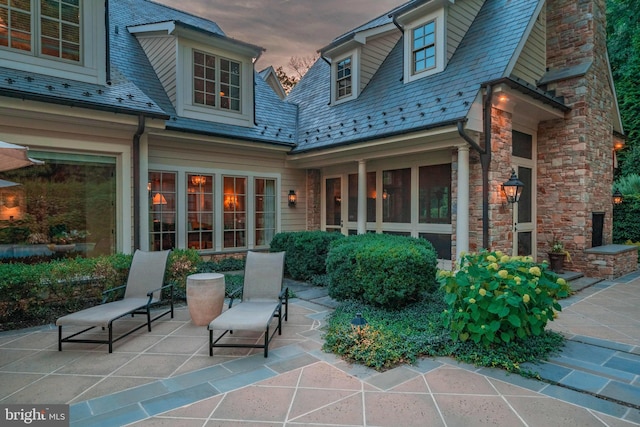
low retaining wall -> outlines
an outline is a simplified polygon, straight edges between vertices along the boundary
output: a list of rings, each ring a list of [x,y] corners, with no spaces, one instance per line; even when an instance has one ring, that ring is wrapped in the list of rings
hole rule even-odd
[[[608,279],[613,279],[638,270],[638,250],[636,246],[630,245],[610,244],[596,247],[585,250],[586,260],[586,268],[583,273],[588,277],[596,277]]]

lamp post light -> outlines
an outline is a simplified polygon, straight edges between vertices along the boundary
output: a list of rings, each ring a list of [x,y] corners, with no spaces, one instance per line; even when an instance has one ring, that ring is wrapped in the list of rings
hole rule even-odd
[[[524,188],[524,183],[519,180],[514,169],[512,168],[511,178],[507,181],[502,184],[502,190],[506,197],[508,202],[513,205],[519,201],[521,195]],[[512,211],[512,220],[513,226],[512,228],[513,236],[515,236],[516,228],[516,222],[513,220],[515,215],[515,205]],[[517,244],[513,244],[512,255],[515,256],[517,255]]]

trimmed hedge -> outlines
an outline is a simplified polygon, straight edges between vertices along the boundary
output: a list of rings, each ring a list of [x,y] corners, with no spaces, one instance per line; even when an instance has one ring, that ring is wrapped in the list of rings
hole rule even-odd
[[[98,304],[102,299],[102,291],[125,284],[133,255],[115,254],[92,258],[71,258],[29,265],[21,263],[0,264],[0,331],[50,323],[60,316]],[[196,271],[200,258],[196,250],[174,250],[170,255],[165,279],[167,283],[172,282],[176,285],[174,296],[178,299],[185,299],[186,276]]]
[[[382,234],[363,234],[365,235],[350,236],[332,243],[327,259],[327,273],[329,277],[329,295],[339,301],[358,300],[380,307],[399,309],[418,300],[426,293],[431,293],[437,289],[436,281],[437,261],[436,252],[431,243],[424,239]]]
[[[337,240],[341,240],[345,237],[338,233],[333,233],[321,231],[302,231],[298,232],[285,232],[276,234],[272,240],[270,246],[271,252],[286,251],[285,264],[285,271],[288,276],[296,280],[311,280],[314,276],[326,274],[326,260],[329,249],[331,243]]]

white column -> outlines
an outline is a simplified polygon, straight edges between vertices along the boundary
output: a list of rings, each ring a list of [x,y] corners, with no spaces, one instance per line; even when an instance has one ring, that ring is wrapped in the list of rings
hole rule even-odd
[[[366,234],[367,197],[366,191],[367,189],[366,160],[358,160],[358,200],[357,223],[357,234]]]
[[[466,145],[458,147],[458,167],[457,190],[457,201],[456,238],[456,259],[460,260],[460,252],[469,252],[469,147]]]

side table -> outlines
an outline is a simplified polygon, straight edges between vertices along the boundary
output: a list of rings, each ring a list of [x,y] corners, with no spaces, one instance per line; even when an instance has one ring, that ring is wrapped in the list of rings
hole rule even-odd
[[[190,315],[193,323],[198,326],[206,326],[215,318],[221,314],[224,302],[225,292],[225,284],[224,275],[219,273],[200,273],[187,276],[186,290],[187,302]]]

